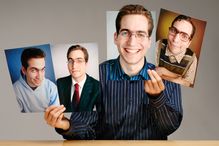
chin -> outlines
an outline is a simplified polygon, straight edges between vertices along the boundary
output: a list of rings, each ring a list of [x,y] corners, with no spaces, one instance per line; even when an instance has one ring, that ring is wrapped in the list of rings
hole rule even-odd
[[[136,64],[140,61],[136,60],[126,60],[126,63],[135,65]]]
[[[34,87],[38,87],[42,84],[34,84]]]

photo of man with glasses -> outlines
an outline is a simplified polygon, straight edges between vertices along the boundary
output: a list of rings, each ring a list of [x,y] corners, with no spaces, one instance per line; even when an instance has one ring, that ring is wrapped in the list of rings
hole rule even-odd
[[[68,76],[57,79],[57,84],[60,101],[60,104],[64,105],[65,109],[66,109],[65,112],[92,111],[99,95],[99,82],[95,79],[87,74],[86,73],[86,68],[89,56],[88,53],[87,49],[83,47],[80,45],[72,45],[74,46],[70,46],[67,52],[67,65],[70,75]]]
[[[196,73],[197,63],[197,58],[195,52],[191,49],[189,47],[192,41],[194,35],[196,31],[196,28],[193,22],[191,17],[183,15],[178,15],[172,22],[167,35],[167,39],[163,39],[158,41],[157,46],[157,53],[156,59],[158,67],[156,69],[157,73],[164,79],[190,87],[193,87]]]

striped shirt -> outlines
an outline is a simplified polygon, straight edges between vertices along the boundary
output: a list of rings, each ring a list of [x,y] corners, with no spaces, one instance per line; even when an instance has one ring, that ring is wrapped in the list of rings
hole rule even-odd
[[[137,75],[130,77],[124,73],[121,67],[119,62],[119,58],[107,61],[101,64],[99,70],[100,70],[101,96],[101,107],[99,115],[99,121],[101,121],[101,134],[100,139],[134,139],[138,140],[151,139],[167,139],[167,136],[176,130],[179,126],[181,122],[182,118],[181,92],[180,85],[170,82],[164,80],[165,90],[157,97],[153,97],[148,95],[144,90],[144,80],[150,79],[147,73],[147,69],[154,69],[155,66],[149,63],[147,63],[145,58],[145,64],[141,71]]]
[[[150,79],[147,73],[147,69],[154,69],[155,66],[145,61],[145,65],[137,75],[130,77],[124,73],[119,62],[119,58],[113,60],[109,60],[99,65],[100,79],[100,101],[97,106],[97,112],[77,112],[72,113],[70,121],[70,129],[66,131],[56,129],[58,133],[62,134],[65,139],[118,139],[136,140],[159,139],[167,139],[167,136],[176,130],[180,125],[182,118],[181,91],[180,85],[170,82],[164,80],[165,90],[157,97],[149,96],[144,90],[144,80],[148,80]]]

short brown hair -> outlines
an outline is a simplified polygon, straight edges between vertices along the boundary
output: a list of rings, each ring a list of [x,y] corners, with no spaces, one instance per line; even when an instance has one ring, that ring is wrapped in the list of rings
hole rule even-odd
[[[117,16],[116,21],[116,31],[118,35],[121,27],[121,21],[124,16],[129,15],[135,14],[140,15],[141,15],[145,16],[148,20],[148,35],[151,36],[153,29],[154,25],[153,24],[153,19],[151,13],[151,12],[146,9],[141,5],[135,5],[129,4],[131,5],[126,5],[120,9],[120,10]]]
[[[24,49],[21,55],[21,60],[22,66],[26,69],[27,69],[29,65],[28,62],[30,59],[35,58],[45,58],[46,56],[46,54],[41,49],[37,48],[28,48]]]
[[[192,23],[192,18],[188,16],[184,15],[178,15],[173,21],[171,25],[172,27],[176,21],[179,21],[184,20],[188,22],[192,25],[192,32],[190,38],[192,39],[195,33],[196,29],[196,28],[193,22]]]
[[[81,50],[84,54],[85,62],[88,62],[89,55],[88,54],[87,49],[79,45],[74,45],[70,47],[69,48],[67,54],[67,59],[69,59],[69,54],[73,51],[77,50]]]

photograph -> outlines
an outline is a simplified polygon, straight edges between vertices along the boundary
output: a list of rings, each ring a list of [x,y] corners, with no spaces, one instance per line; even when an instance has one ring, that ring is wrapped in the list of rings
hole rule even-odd
[[[44,44],[42,45],[32,46],[28,47],[9,49],[5,49],[5,53],[9,72],[11,80],[20,112],[24,113],[39,112],[44,112],[47,107],[51,105],[59,105],[59,99],[55,79],[53,65],[51,55],[50,44]]]
[[[98,48],[97,43],[78,43],[76,44],[57,44],[52,46],[51,49],[54,66],[57,83],[58,92],[61,106],[63,104],[65,108],[65,112],[79,112],[90,111],[97,110],[95,106],[98,98],[99,98],[99,72],[98,65],[99,67],[98,54]]]
[[[196,19],[186,15],[173,12],[165,9],[161,9],[157,27],[156,36],[156,66],[157,64],[156,70],[159,75],[164,79],[183,85],[189,87],[194,87],[200,53],[206,25],[206,21]]]

